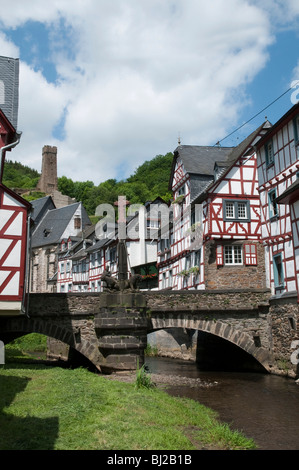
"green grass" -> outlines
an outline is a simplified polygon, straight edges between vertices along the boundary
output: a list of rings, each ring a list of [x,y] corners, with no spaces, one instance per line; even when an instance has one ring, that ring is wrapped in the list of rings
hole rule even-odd
[[[112,381],[81,368],[72,370],[38,364],[28,364],[21,360],[22,354],[9,358],[5,365],[0,367],[0,450],[187,450],[207,448],[211,449],[255,449],[254,442],[238,432],[230,430],[229,426],[218,421],[216,413],[193,400],[173,397],[158,388],[138,387],[134,384]]]
[[[42,352],[46,352],[47,344],[47,337],[43,335],[34,333],[33,333],[26,335],[14,340],[6,346],[6,350],[13,349],[18,349],[23,351]]]

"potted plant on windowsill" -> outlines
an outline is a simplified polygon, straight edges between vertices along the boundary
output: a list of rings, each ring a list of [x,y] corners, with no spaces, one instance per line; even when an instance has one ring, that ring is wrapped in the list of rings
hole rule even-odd
[[[189,270],[182,270],[182,271],[178,273],[178,276],[188,277],[189,275]]]
[[[200,269],[199,266],[194,266],[189,269],[189,273],[196,274],[198,274]]]

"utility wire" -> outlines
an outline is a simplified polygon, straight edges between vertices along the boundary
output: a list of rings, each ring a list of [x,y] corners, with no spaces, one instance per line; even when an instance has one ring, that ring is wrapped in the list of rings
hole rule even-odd
[[[218,145],[224,140],[225,140],[233,134],[239,130],[250,122],[254,119],[271,106],[285,95],[296,86],[299,84],[299,79],[297,82],[286,91],[268,105],[256,114],[246,122],[240,126],[232,132],[222,139],[217,142],[214,146]]]

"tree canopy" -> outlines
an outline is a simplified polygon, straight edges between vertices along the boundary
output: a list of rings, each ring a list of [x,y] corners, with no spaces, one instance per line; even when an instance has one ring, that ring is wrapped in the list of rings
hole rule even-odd
[[[126,199],[132,204],[138,203],[143,204],[147,201],[160,197],[167,202],[171,199],[172,195],[168,188],[170,174],[173,157],[172,152],[165,155],[158,155],[151,160],[146,161],[135,170],[134,174],[124,180],[109,179],[96,186],[92,181],[76,182],[66,176],[58,177],[58,188],[61,193],[82,202],[89,215],[94,215],[96,207],[101,204],[109,204],[113,205],[119,196],[126,196]],[[16,162],[6,161],[4,168],[3,184],[11,188],[18,188],[27,189],[31,193],[27,196],[33,199],[35,196],[34,190],[39,180],[39,173],[35,170]],[[36,197],[40,197],[37,192]]]

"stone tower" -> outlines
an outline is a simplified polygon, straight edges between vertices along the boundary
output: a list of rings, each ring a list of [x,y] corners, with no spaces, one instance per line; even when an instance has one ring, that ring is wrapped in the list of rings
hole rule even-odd
[[[57,147],[53,147],[47,145],[43,147],[42,156],[42,171],[40,179],[37,186],[37,190],[47,194],[53,194],[54,191],[58,189],[57,184]]]
[[[67,196],[62,194],[58,189],[57,164],[57,147],[53,147],[48,145],[44,145],[42,152],[42,172],[36,190],[51,196],[56,207],[57,208],[63,207],[74,203],[76,200]]]

